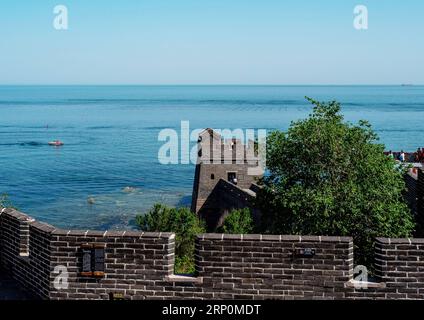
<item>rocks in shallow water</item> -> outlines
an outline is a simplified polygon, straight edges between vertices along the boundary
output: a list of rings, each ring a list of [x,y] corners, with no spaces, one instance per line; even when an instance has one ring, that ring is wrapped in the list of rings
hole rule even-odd
[[[115,204],[118,208],[119,207],[125,206],[126,202],[118,200],[115,200]]]
[[[128,187],[123,188],[122,191],[126,193],[132,193],[136,191],[137,189],[134,187],[126,186]]]

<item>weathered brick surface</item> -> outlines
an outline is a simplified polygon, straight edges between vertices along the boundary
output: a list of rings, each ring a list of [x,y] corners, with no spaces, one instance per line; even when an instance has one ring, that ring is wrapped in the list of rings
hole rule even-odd
[[[350,238],[336,237],[313,237],[258,235],[223,235],[206,234],[198,237],[196,244],[197,254],[196,266],[199,276],[203,277],[204,285],[208,285],[207,292],[213,292],[214,298],[243,298],[252,299],[279,298],[283,299],[306,298],[328,298],[343,297],[343,292],[338,293],[336,288],[344,288],[344,284],[351,279],[353,264],[353,245]],[[316,254],[312,257],[306,257],[298,256],[298,251],[307,248],[314,249]]]
[[[404,178],[406,187],[405,198],[411,211],[414,215],[418,215],[418,209],[417,202],[419,194],[418,193],[418,176],[416,176],[410,173],[409,173],[404,176]]]
[[[142,299],[150,295],[154,296],[159,294],[157,282],[163,281],[165,277],[173,273],[174,245],[174,235],[170,233],[148,233],[125,231],[127,232],[116,232],[74,231],[58,230],[52,233],[52,269],[57,266],[65,266],[69,274],[69,290],[56,290],[52,289],[50,298],[55,299],[67,298],[72,299],[109,299],[109,293],[120,294],[129,299]],[[80,277],[82,261],[80,246],[86,243],[105,244],[105,276],[98,279]],[[51,282],[58,275],[53,272],[51,276]]]
[[[50,257],[50,233],[54,228],[46,224],[39,223],[27,216],[17,211],[10,209],[5,209],[0,217],[0,263],[2,268],[6,270],[25,287],[34,292],[42,298],[48,298],[49,294]]]
[[[415,237],[424,237],[424,172],[422,168],[415,168],[410,170],[408,174],[405,175],[405,180],[406,190],[404,194],[409,207],[413,215],[414,215],[417,226],[415,233]]]
[[[203,234],[196,238],[196,277],[175,276],[173,272],[175,245],[175,236],[171,233],[148,233],[128,231],[110,231],[106,232],[92,231],[62,230],[33,220],[27,216],[14,210],[6,209],[0,216],[0,266],[24,286],[43,299],[110,299],[112,295],[126,299],[180,299],[184,298],[203,299],[424,299],[424,239],[392,239],[380,238],[376,240],[376,267],[380,282],[372,284],[366,289],[356,289],[352,281],[353,273],[353,243],[350,237]],[[89,278],[82,276],[82,255],[81,246],[87,244],[103,245],[105,249],[105,275],[99,278]],[[54,286],[58,276],[63,276],[64,266],[67,270],[68,288]],[[314,250],[314,255],[309,257],[299,254],[304,249]]]
[[[424,169],[420,169],[422,170],[418,170],[418,175],[416,192],[417,202],[416,206],[417,210],[418,220],[419,221],[422,233],[420,236],[424,236]]]

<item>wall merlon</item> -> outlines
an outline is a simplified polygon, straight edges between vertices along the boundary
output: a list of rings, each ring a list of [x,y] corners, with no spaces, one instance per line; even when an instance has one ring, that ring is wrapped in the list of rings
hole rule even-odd
[[[262,239],[262,235],[258,234],[244,234],[243,236],[243,240],[246,241],[261,241]]]
[[[67,230],[58,228],[54,230],[53,229],[52,234],[54,236],[67,236],[70,230]]]
[[[30,223],[30,227],[34,228],[42,232],[49,233],[49,234],[53,234],[53,233],[56,229],[56,228],[48,224],[36,221],[34,221]]]
[[[114,231],[109,230],[104,233],[104,237],[108,238],[121,237],[123,236],[124,232],[125,231],[118,231],[112,230]]]
[[[6,216],[9,216],[18,220],[19,221],[27,222],[31,222],[35,220],[34,219],[27,215],[17,210],[10,208],[6,208],[8,209],[3,210],[2,214]]]
[[[301,242],[302,240],[301,241],[301,236],[297,235],[282,235],[281,237],[281,241],[286,242]]]
[[[405,244],[410,245],[412,243],[411,240],[412,239],[406,238],[390,238],[390,243],[391,245],[396,244]]]
[[[99,238],[103,237],[105,232],[104,231],[100,231],[88,230],[85,235],[87,237],[94,237]]]
[[[262,234],[261,241],[267,241],[280,242],[282,237],[281,235],[274,235],[264,234],[263,236]]]
[[[74,237],[78,236],[79,237],[85,237],[88,232],[88,230],[69,230],[67,234],[67,236]]]
[[[352,237],[339,237],[284,235],[199,234],[195,241],[195,261],[196,277],[174,275],[175,249],[175,234],[167,232],[65,230],[32,220],[26,215],[10,210],[4,210],[0,218],[0,266],[12,274],[17,281],[43,299],[109,299],[109,294],[121,293],[125,299],[178,297],[183,298],[216,299],[243,297],[258,299],[296,299],[300,298],[339,299],[382,299],[389,298],[424,299],[424,239],[376,239],[375,254],[375,266],[380,282],[365,289],[356,289],[352,282],[354,264]],[[101,244],[104,248],[105,267],[104,276],[96,279],[80,275],[82,266],[81,246],[86,243]],[[60,291],[53,287],[56,266],[66,267],[69,274],[69,289]],[[303,249],[313,249],[313,255],[304,254]]]
[[[197,237],[202,240],[223,240],[224,236],[224,234],[221,234],[210,233],[206,234],[199,234]]]
[[[239,234],[224,234],[223,239],[224,240],[242,240],[244,236],[245,235]]]

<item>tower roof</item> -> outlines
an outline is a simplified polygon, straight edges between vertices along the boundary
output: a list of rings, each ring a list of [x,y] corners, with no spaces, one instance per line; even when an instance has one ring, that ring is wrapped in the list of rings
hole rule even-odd
[[[215,131],[211,128],[207,128],[205,129],[199,133],[199,137],[209,136],[213,138],[213,139],[217,139],[219,140],[221,139],[221,135]]]

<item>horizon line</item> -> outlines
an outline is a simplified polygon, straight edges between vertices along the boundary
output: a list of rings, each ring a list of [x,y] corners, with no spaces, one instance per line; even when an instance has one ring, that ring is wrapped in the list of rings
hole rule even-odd
[[[12,84],[4,84],[0,83],[0,86],[4,87],[9,86],[403,86],[407,87],[420,86],[424,86],[424,84],[406,83],[382,84],[323,84],[264,84],[237,84],[221,83],[217,83],[191,84],[189,83],[185,84],[155,84],[141,83],[113,84],[114,83],[107,84],[86,83],[76,84],[68,83],[70,84],[38,84],[32,83],[24,84],[26,83],[18,84],[20,83]]]

